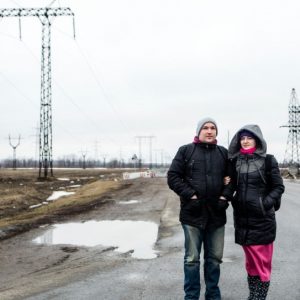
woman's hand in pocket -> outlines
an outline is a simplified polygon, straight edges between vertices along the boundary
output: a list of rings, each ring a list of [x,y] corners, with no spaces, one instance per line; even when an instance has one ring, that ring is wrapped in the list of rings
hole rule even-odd
[[[231,179],[229,176],[225,176],[227,177],[224,177],[223,181],[224,185],[228,185],[230,183]]]

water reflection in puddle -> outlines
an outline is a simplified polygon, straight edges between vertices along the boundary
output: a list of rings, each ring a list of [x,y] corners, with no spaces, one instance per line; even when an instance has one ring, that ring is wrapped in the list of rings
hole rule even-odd
[[[128,201],[120,201],[117,203],[122,204],[126,204],[124,205],[129,204],[135,204],[141,202],[137,200],[130,200]]]
[[[152,249],[156,241],[158,232],[158,225],[152,222],[138,221],[125,221],[116,220],[112,221],[91,221],[83,223],[74,223],[58,224],[53,226],[54,228],[47,231],[41,236],[32,241],[39,244],[46,244],[50,245],[57,244],[69,244],[81,246],[88,246],[92,247],[97,245],[117,247],[116,251],[124,253],[124,252],[133,251],[132,257],[144,259],[151,259],[157,257],[156,252]]]

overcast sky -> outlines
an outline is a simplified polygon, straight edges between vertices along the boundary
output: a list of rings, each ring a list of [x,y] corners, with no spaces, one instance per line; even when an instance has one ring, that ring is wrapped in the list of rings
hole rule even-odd
[[[283,160],[288,134],[288,128],[278,128],[288,123],[288,105],[292,88],[300,91],[300,17],[300,2],[268,0],[262,1],[221,0],[217,1],[187,0],[120,0],[98,1],[63,0],[54,2],[52,6],[70,7],[75,14],[76,40],[73,39],[73,25],[71,17],[57,17],[52,22],[53,150],[54,159],[71,154],[78,156],[87,151],[89,157],[108,155],[108,159],[113,157],[127,159],[139,151],[136,136],[156,136],[152,141],[154,150],[163,149],[167,157],[173,157],[179,146],[192,141],[198,120],[207,116],[215,117],[219,128],[218,143],[227,146],[228,136],[232,136],[243,125],[253,123],[260,125],[268,145],[268,152],[275,154],[279,161]],[[19,40],[18,18],[5,18],[0,21],[0,88],[1,92],[0,111],[0,158],[12,157],[12,149],[9,145],[8,135],[15,139],[20,134],[22,139],[17,151],[17,157],[34,157],[36,153],[36,129],[39,125],[41,34],[41,24],[37,17],[23,17],[22,22],[22,41]],[[53,1],[1,0],[0,8],[25,7],[45,7]],[[142,157],[148,160],[149,144],[146,139],[142,141]]]

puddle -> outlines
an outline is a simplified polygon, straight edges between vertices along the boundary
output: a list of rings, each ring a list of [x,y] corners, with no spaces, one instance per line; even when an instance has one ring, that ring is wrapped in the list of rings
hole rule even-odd
[[[130,204],[135,204],[141,202],[137,200],[130,200],[128,201],[120,201],[117,203],[121,204],[125,204],[123,205]]]
[[[156,251],[153,248],[157,238],[158,230],[158,225],[152,222],[138,221],[127,221],[116,220],[112,221],[90,221],[83,223],[70,223],[54,225],[52,229],[48,230],[41,236],[32,241],[39,244],[55,245],[53,244],[67,244],[92,247],[98,245],[112,247],[117,247],[115,251],[124,253],[129,251],[132,252],[131,256],[135,258],[146,259],[151,259],[157,257]]]
[[[79,184],[75,185],[71,185],[67,187],[71,188],[77,188],[82,186]]]
[[[54,201],[61,197],[71,195],[76,193],[74,192],[58,191],[54,191],[51,196],[50,195],[47,199],[47,201]]]
[[[57,178],[57,180],[64,181],[69,181],[71,179],[67,178]]]

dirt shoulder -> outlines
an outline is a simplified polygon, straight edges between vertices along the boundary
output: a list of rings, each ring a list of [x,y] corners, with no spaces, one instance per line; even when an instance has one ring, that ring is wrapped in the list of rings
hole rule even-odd
[[[110,192],[128,188],[131,183],[122,180],[123,169],[54,169],[55,177],[42,181],[37,180],[37,170],[31,169],[20,169],[16,170],[4,169],[0,169],[0,189],[1,193],[0,204],[0,240],[11,237],[17,234],[39,226],[43,224],[50,224],[58,221],[72,215],[89,210],[100,204],[110,200]],[[67,195],[55,200],[46,200],[55,192]]]
[[[36,244],[32,241],[52,227],[51,225],[44,225],[0,242],[0,263],[1,267],[0,276],[0,298],[8,300],[26,299],[28,297],[42,295],[47,292],[54,293],[50,298],[55,299],[62,299],[62,296],[55,296],[55,289],[88,278],[93,278],[93,275],[99,273],[106,274],[121,267],[126,267],[140,261],[131,257],[131,250],[125,253],[119,252],[112,246],[97,246],[93,247],[66,245],[61,244],[53,245]],[[60,217],[60,222],[78,222],[83,223],[88,221],[117,220],[151,221],[159,225],[159,237],[169,237],[172,232],[172,226],[176,225],[177,213],[173,214],[169,207],[170,203],[178,204],[178,201],[174,201],[174,195],[168,189],[165,178],[154,178],[142,179],[120,182],[116,181],[117,187],[103,195],[100,202],[89,210],[71,215]],[[94,187],[95,182],[85,184],[81,189]],[[147,261],[140,260],[145,265]],[[51,220],[55,220],[56,216]]]

